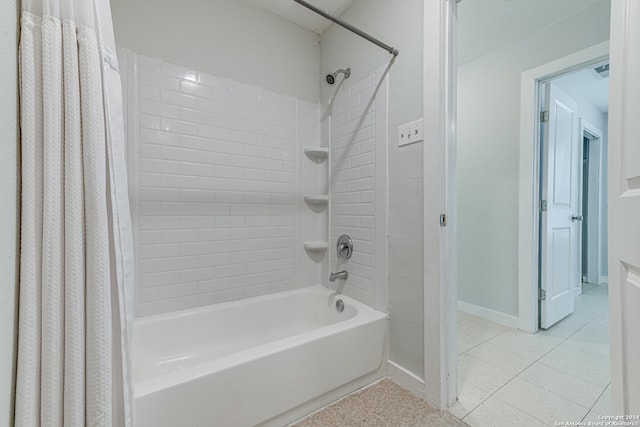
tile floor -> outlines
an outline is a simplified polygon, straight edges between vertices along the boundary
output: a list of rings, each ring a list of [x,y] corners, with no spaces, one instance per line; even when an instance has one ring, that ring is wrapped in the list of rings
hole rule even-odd
[[[483,319],[460,312],[458,316],[458,403],[449,411],[472,426],[490,426],[503,425],[536,426],[553,425],[554,421],[582,421],[597,420],[597,415],[610,415],[609,365],[607,311],[607,287],[584,284],[582,295],[576,298],[575,312],[548,330],[530,334],[496,324]]]

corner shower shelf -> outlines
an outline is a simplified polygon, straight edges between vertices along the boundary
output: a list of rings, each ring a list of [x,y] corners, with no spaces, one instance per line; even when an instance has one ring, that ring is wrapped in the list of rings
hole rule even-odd
[[[328,156],[328,147],[312,147],[310,148],[305,148],[304,151],[307,156],[312,160],[316,162],[320,163],[326,160]]]
[[[328,246],[328,242],[324,241],[308,241],[304,243],[304,247],[306,250],[316,252],[323,251],[327,250]]]
[[[304,200],[308,203],[312,205],[325,206],[328,204],[328,196],[326,195],[306,195],[308,196],[304,196]]]

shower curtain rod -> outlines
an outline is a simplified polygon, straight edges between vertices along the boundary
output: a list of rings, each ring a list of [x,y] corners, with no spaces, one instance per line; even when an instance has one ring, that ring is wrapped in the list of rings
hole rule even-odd
[[[304,0],[294,0],[294,1],[327,19],[332,21],[346,29],[377,45],[387,51],[394,56],[398,56],[399,50],[386,44],[372,36],[348,23],[340,19],[335,17],[311,4]]]

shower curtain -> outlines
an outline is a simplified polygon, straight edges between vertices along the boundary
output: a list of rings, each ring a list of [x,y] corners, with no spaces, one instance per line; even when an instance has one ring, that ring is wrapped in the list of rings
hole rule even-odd
[[[132,240],[126,178],[122,96],[108,0],[22,0],[20,51],[21,174],[22,178],[19,325],[15,425],[23,426],[129,426],[133,423],[130,367],[133,273]]]

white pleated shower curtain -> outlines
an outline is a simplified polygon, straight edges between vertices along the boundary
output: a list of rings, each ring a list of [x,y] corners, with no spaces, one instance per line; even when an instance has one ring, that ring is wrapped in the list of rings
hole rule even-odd
[[[131,426],[133,422],[130,371],[133,271],[132,237],[127,190],[122,96],[108,0],[22,0],[20,52],[21,172],[22,179],[19,325],[15,425],[23,426]]]

